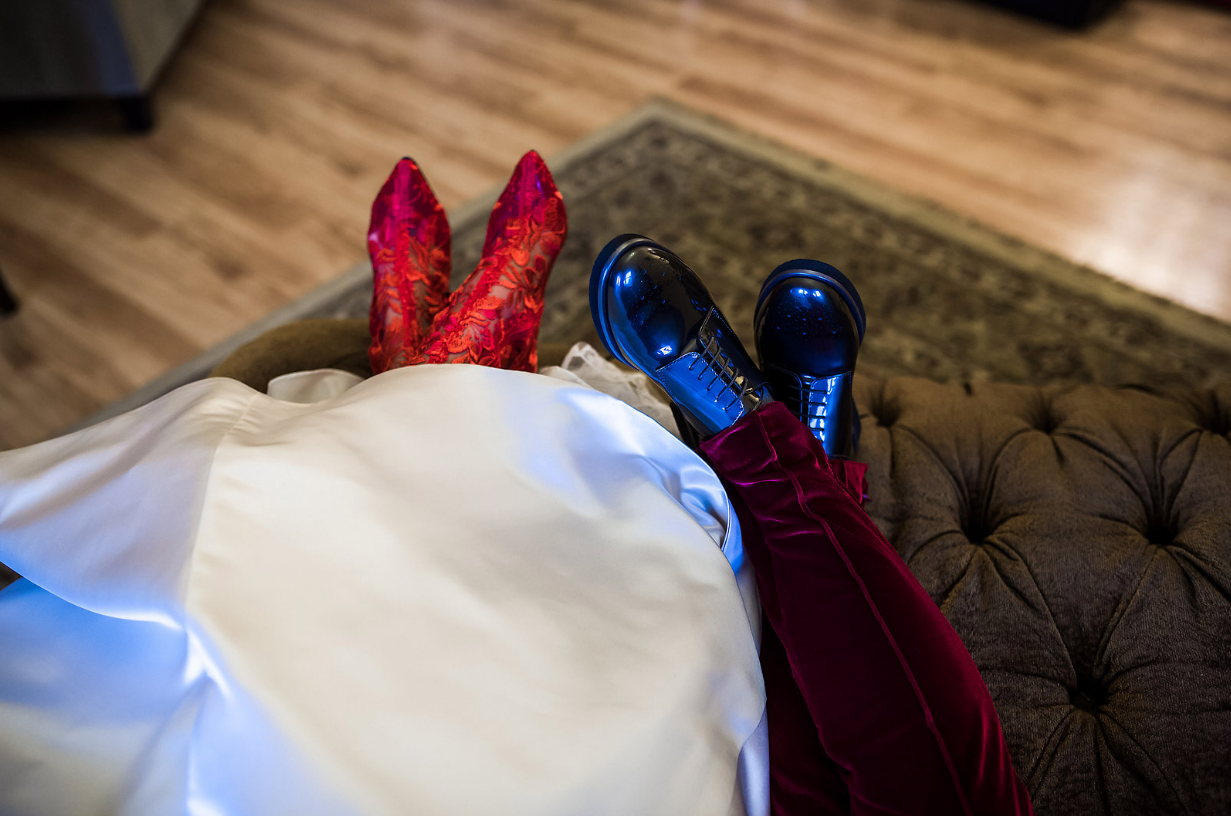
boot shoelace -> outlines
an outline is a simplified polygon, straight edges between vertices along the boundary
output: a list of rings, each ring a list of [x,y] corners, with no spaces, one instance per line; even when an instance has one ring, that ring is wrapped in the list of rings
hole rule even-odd
[[[738,371],[729,357],[722,349],[719,343],[717,332],[704,332],[704,323],[698,338],[702,343],[697,358],[689,365],[688,370],[692,371],[699,362],[704,362],[707,370],[712,376],[705,385],[705,392],[708,397],[716,384],[726,387],[733,398],[722,409],[727,413],[732,407],[741,402],[744,395],[753,390],[746,376]],[[703,380],[705,372],[698,372],[698,379]]]
[[[824,443],[825,427],[825,420],[828,414],[828,400],[836,384],[837,377],[821,378],[798,374],[802,386],[796,386],[792,383],[788,387],[793,391],[797,391],[803,415],[801,418],[818,439]]]

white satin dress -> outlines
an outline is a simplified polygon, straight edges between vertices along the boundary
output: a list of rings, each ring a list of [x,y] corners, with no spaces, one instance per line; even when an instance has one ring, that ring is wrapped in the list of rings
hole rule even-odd
[[[0,814],[189,814],[193,816],[313,814],[753,814],[769,810],[765,699],[757,655],[757,605],[734,514],[716,474],[656,421],[576,379],[446,364],[394,370],[355,385],[332,375],[293,375],[282,400],[221,378],[190,384],[138,410],[66,437],[0,455],[0,560],[25,577],[0,593]]]

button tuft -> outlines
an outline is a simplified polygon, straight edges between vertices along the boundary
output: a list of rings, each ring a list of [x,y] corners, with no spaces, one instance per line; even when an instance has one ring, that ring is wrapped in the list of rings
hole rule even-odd
[[[1074,707],[1093,715],[1097,715],[1109,700],[1105,690],[1089,678],[1080,679],[1076,686],[1069,689],[1070,701]]]

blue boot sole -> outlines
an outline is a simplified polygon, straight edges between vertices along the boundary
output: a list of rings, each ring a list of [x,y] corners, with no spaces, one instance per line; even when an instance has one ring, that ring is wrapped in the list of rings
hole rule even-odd
[[[617,360],[627,366],[635,367],[622,353],[612,334],[605,309],[601,308],[601,294],[605,287],[614,261],[628,250],[640,245],[659,245],[652,240],[638,234],[623,234],[611,240],[599,254],[593,266],[589,286],[589,296],[592,319],[603,343]]]

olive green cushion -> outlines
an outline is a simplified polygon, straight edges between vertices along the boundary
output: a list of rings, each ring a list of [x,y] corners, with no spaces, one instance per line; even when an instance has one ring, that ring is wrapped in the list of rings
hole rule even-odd
[[[328,368],[338,369],[366,378],[372,374],[367,355],[370,340],[368,322],[362,319],[310,319],[293,322],[272,330],[239,348],[212,370],[209,376],[233,378],[264,393],[271,379],[291,372]],[[559,365],[571,345],[562,343],[539,344],[539,367]]]

